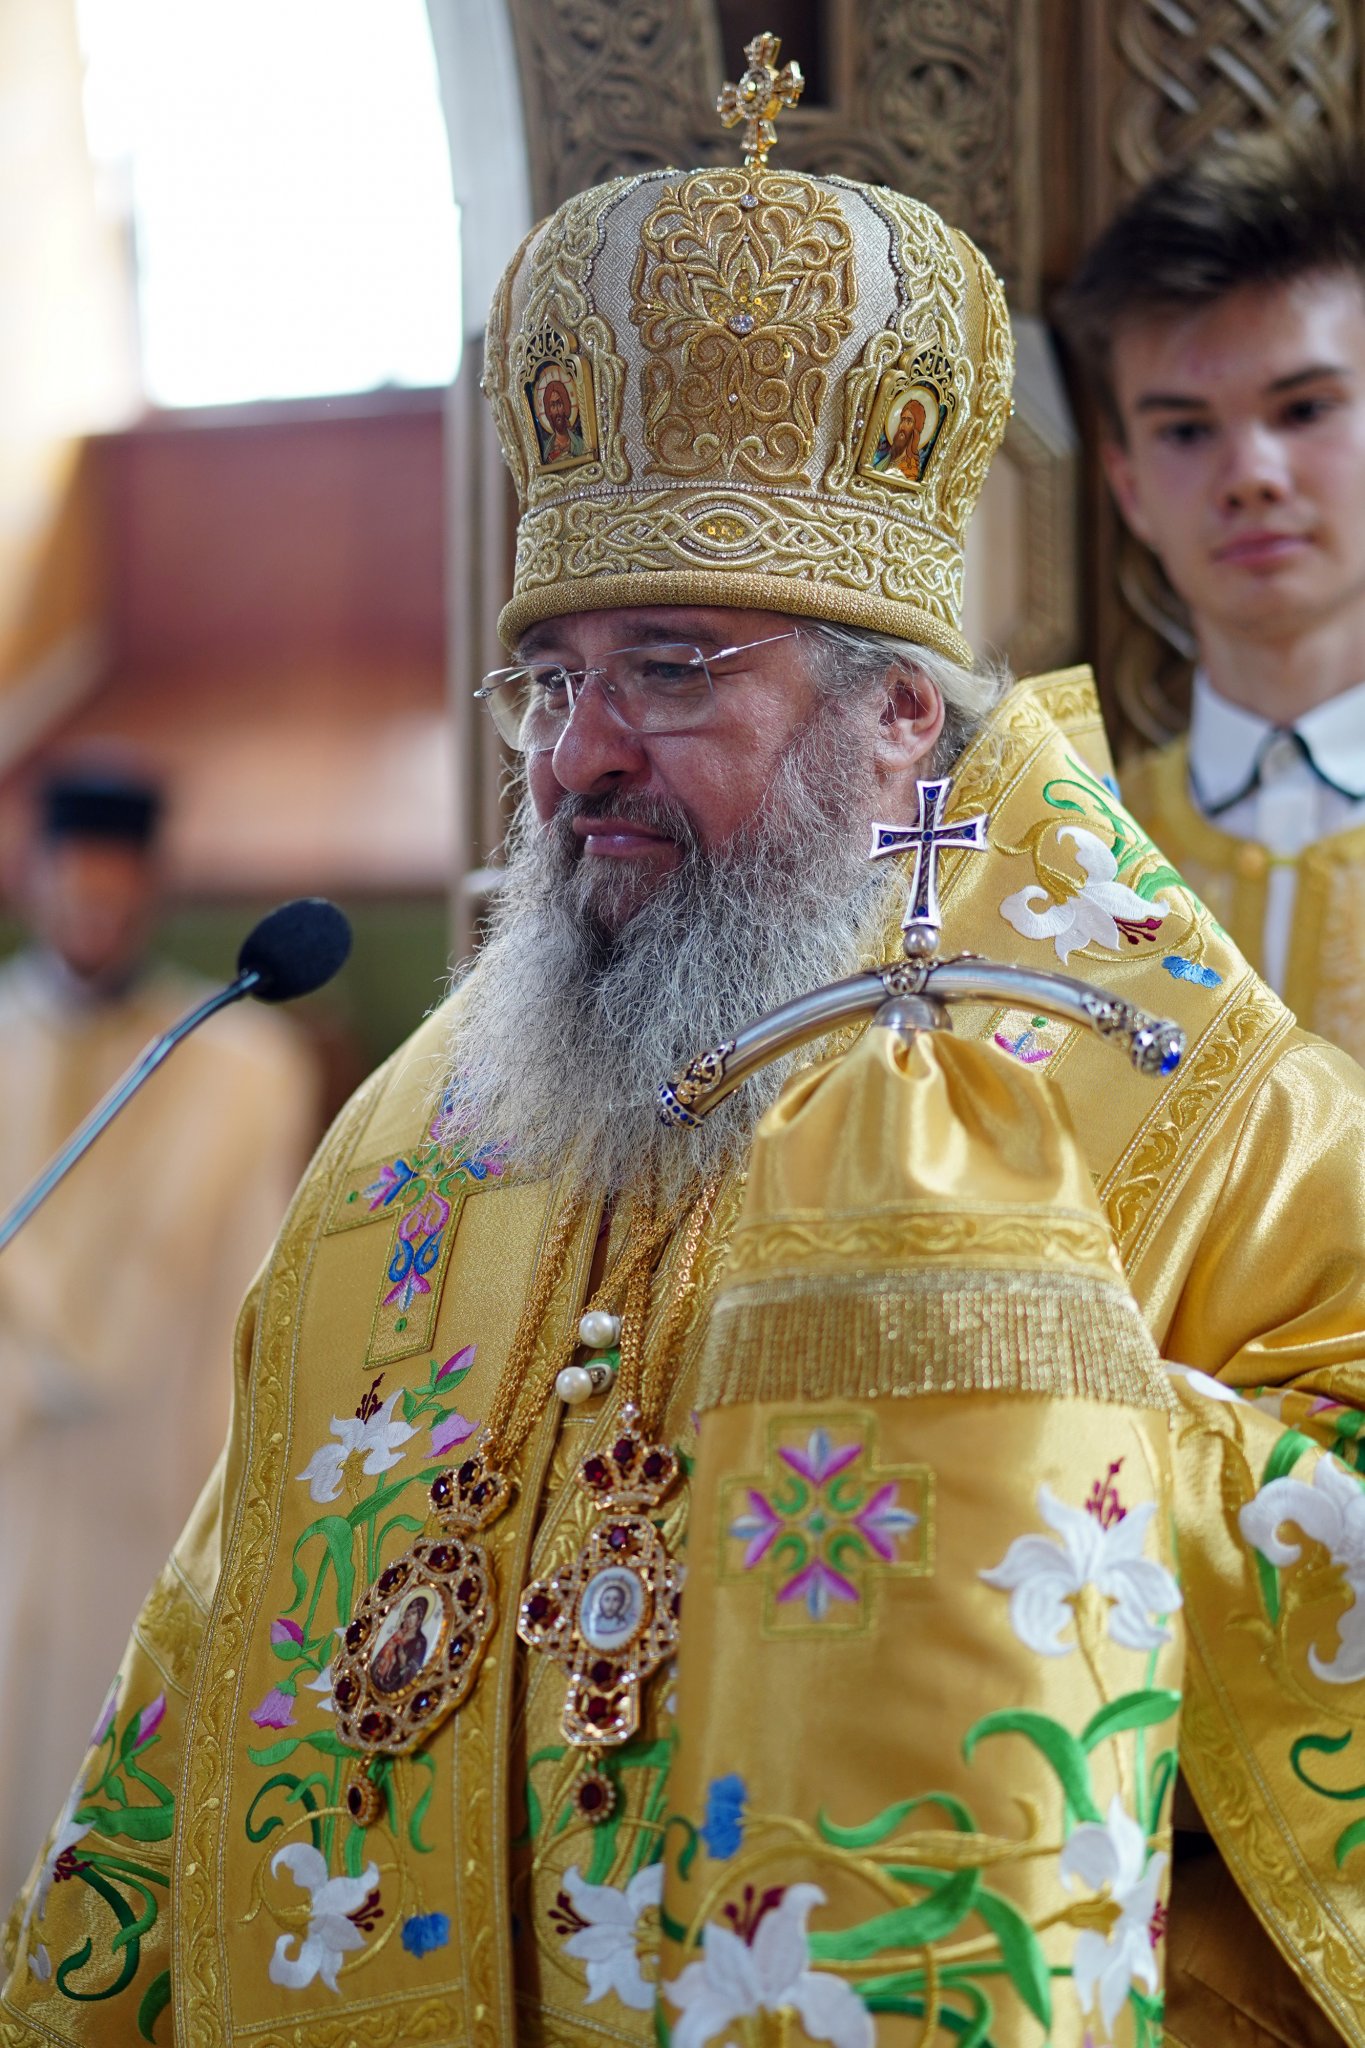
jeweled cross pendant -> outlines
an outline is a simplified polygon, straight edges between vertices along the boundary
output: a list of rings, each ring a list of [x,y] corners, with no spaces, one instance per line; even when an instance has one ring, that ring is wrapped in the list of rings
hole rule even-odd
[[[937,872],[940,853],[950,849],[979,850],[987,849],[988,814],[945,824],[944,815],[952,785],[951,777],[917,782],[918,818],[913,827],[873,823],[869,858],[874,861],[914,850],[915,857],[903,930],[930,931],[936,938],[942,923],[937,887]]]

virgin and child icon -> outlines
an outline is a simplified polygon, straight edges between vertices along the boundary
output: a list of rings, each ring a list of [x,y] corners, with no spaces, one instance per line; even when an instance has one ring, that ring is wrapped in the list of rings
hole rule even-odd
[[[402,1692],[417,1679],[439,1647],[442,1618],[437,1597],[429,1591],[415,1591],[387,1615],[378,1633],[370,1662],[370,1676],[376,1691],[389,1696]]]

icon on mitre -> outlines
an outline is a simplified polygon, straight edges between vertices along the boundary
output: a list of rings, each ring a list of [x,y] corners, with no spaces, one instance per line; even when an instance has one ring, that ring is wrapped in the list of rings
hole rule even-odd
[[[899,489],[918,486],[924,477],[951,403],[931,380],[916,373],[917,365],[909,372],[893,371],[883,378],[873,408],[859,466],[864,475],[874,476]]]
[[[541,359],[523,387],[534,426],[539,452],[539,465],[542,470],[559,471],[592,459],[597,452],[587,366],[575,357]]]

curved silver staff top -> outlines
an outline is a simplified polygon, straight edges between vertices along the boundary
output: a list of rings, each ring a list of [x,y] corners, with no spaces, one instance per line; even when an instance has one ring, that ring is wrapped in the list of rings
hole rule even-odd
[[[1125,1047],[1136,1071],[1155,1078],[1172,1073],[1184,1056],[1186,1041],[1181,1028],[1074,977],[998,963],[970,954],[938,959],[941,924],[936,878],[940,854],[949,849],[988,851],[988,816],[945,821],[951,778],[918,782],[918,818],[913,826],[874,824],[869,858],[874,861],[914,850],[903,941],[905,957],[810,992],[742,1028],[734,1038],[700,1053],[658,1091],[658,1116],[667,1125],[694,1126],[765,1063],[844,1025],[870,1018],[874,1026],[899,1030],[952,1029],[948,1004],[975,1000],[1045,1011]]]

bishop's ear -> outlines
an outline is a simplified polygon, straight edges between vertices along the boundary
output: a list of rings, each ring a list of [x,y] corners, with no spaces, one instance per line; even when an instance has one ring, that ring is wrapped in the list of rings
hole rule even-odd
[[[908,788],[925,773],[925,764],[937,745],[944,723],[944,702],[939,688],[920,667],[908,664],[896,666],[889,672],[878,722],[875,758],[877,776],[885,786],[904,781]]]

